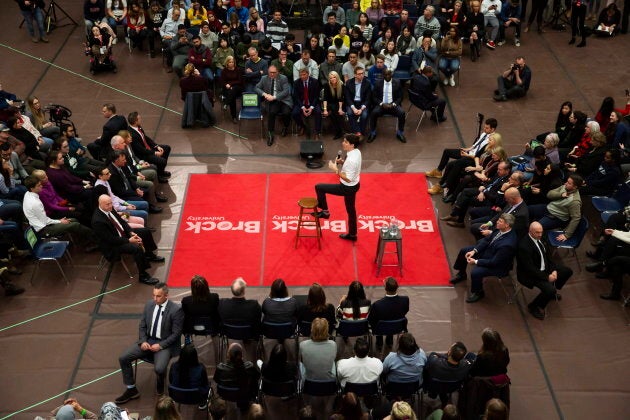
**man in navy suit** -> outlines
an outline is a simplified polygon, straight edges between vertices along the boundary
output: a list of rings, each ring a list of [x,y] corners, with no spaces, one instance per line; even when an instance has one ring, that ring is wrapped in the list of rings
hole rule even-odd
[[[179,304],[168,300],[168,286],[164,283],[157,283],[154,287],[152,300],[146,303],[140,323],[138,341],[123,352],[119,359],[124,383],[127,388],[125,392],[115,400],[116,404],[123,404],[133,399],[139,398],[140,394],[135,385],[132,362],[141,358],[152,357],[155,371],[158,377],[157,384],[157,394],[164,394],[165,374],[170,358],[179,355],[181,343],[180,339],[184,322],[184,314]]]
[[[396,138],[403,143],[407,143],[404,134],[404,130],[406,114],[401,105],[403,97],[403,92],[400,85],[400,81],[392,78],[393,73],[391,69],[386,69],[383,74],[383,79],[376,82],[372,94],[372,100],[375,105],[371,112],[370,117],[371,132],[368,137],[367,142],[370,143],[376,138],[376,130],[378,118],[383,115],[392,115],[397,117],[398,121],[396,134]]]
[[[444,113],[446,105],[446,101],[438,96],[434,91],[431,82],[434,72],[430,66],[426,66],[421,70],[420,74],[414,74],[411,81],[410,92],[409,99],[413,104],[423,110],[431,110],[432,112],[431,119],[441,122],[446,120]],[[433,108],[437,107],[437,115],[433,114]]]
[[[310,77],[309,69],[305,67],[299,70],[299,78],[293,83],[293,109],[292,116],[296,123],[300,128],[301,136],[306,132],[307,137],[311,137],[310,127],[305,124],[306,117],[314,119],[315,130],[313,134],[316,139],[321,131],[321,110],[319,97],[320,93],[319,83],[317,79]]]
[[[274,131],[275,129],[276,117],[280,116],[282,120],[283,126],[281,133],[283,137],[286,136],[290,122],[290,117],[293,104],[290,90],[291,88],[287,77],[279,73],[276,66],[272,65],[268,69],[268,74],[262,77],[256,85],[255,90],[258,95],[263,98],[263,106],[266,108],[268,116],[268,130],[267,145],[272,147],[275,137]]]
[[[529,233],[521,239],[518,246],[517,261],[517,278],[519,282],[530,289],[534,287],[538,288],[541,292],[528,306],[529,313],[537,319],[544,320],[545,314],[544,309],[549,301],[560,297],[556,290],[561,290],[573,273],[570,268],[556,264],[550,258],[550,245],[543,240],[543,226],[538,222],[532,222],[529,227]]]
[[[473,265],[471,272],[471,295],[466,299],[466,303],[473,303],[482,299],[485,295],[483,288],[483,278],[491,276],[504,276],[511,270],[517,246],[517,235],[512,229],[516,219],[513,215],[504,213],[498,218],[495,231],[479,241],[476,245],[462,248],[460,251],[453,267],[458,273],[449,281],[452,285],[466,280],[466,271],[467,265]]]
[[[357,66],[354,70],[355,77],[347,81],[344,87],[344,91],[346,112],[348,116],[352,132],[359,135],[366,133],[369,111],[371,86],[369,81],[365,77],[365,69],[361,67]]]
[[[385,293],[385,297],[374,302],[371,307],[369,312],[368,319],[369,324],[373,329],[380,320],[397,320],[405,317],[409,309],[409,298],[406,296],[400,296],[397,294],[398,284],[395,278],[391,277],[384,278]],[[383,336],[376,336],[376,345],[381,348],[383,344]],[[393,336],[389,335],[386,338],[386,344],[389,346],[393,345]]]

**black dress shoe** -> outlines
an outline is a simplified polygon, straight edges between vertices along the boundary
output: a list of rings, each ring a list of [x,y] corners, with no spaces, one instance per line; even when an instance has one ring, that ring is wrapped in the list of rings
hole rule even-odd
[[[271,132],[268,133],[267,144],[268,146],[272,146],[274,142],[274,134]]]
[[[169,178],[168,177],[158,176],[158,182],[161,183],[167,183],[169,182]]]
[[[597,251],[586,251],[586,256],[594,260],[598,261],[599,259],[598,254],[597,256]]]
[[[161,193],[156,193],[155,195],[156,201],[161,202],[167,202],[168,200],[168,198],[164,195]]]
[[[3,288],[4,286],[5,296],[15,296],[23,293],[26,289],[19,287],[12,283],[4,283]]]
[[[171,172],[167,171],[163,171],[160,175],[161,176],[169,178],[171,177]]]
[[[601,299],[608,300],[620,300],[621,298],[622,297],[618,294],[609,293],[607,294],[601,294],[600,297]]]
[[[165,258],[161,256],[159,256],[154,253],[147,253],[149,254],[145,254],[145,258],[147,261],[154,262],[164,262],[165,260]]]
[[[445,203],[452,203],[456,201],[456,197],[452,194],[446,195],[448,196],[443,197],[442,201]]]
[[[459,217],[451,215],[447,215],[447,216],[440,217],[440,220],[445,221],[457,221]]]
[[[466,275],[461,273],[457,273],[454,277],[449,280],[449,283],[454,285],[463,281],[466,281]]]
[[[586,271],[591,272],[600,272],[603,267],[603,262],[599,261],[598,262],[587,264],[585,267]]]
[[[405,143],[407,142],[406,138],[403,133],[398,133],[396,136],[396,137],[401,143]]]
[[[586,42],[584,38],[583,38],[581,42],[577,45],[577,48],[581,48],[586,46]]]
[[[485,297],[485,293],[482,291],[479,292],[473,293],[466,299],[467,304],[468,303],[474,303],[480,300]]]
[[[144,272],[146,273],[141,274],[139,278],[139,282],[148,285],[154,285],[160,282],[157,278],[155,278],[151,277],[148,273]]]
[[[371,143],[375,140],[376,136],[376,134],[372,133],[370,133],[367,138],[367,143]]]
[[[133,388],[129,388],[120,396],[114,401],[118,405],[124,404],[128,402],[133,399],[136,399],[140,397],[140,394],[135,386]]]
[[[160,213],[163,211],[162,207],[157,206],[150,204],[149,207],[148,212],[152,214],[155,214]]]
[[[545,314],[543,310],[542,309],[535,306],[529,306],[528,304],[528,310],[531,315],[536,318],[540,320],[544,320],[545,316]]]
[[[495,101],[500,102],[507,101],[507,99],[506,95],[494,95],[493,98]]]
[[[327,211],[319,211],[317,212],[311,213],[311,215],[315,216],[321,219],[329,219],[330,217],[330,213]]]
[[[338,236],[342,239],[352,241],[356,241],[357,239],[357,235],[347,234],[347,233],[345,234],[341,234]]]

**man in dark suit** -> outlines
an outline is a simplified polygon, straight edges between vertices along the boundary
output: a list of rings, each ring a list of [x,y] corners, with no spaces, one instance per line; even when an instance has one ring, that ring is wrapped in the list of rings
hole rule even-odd
[[[154,254],[157,247],[150,231],[144,228],[132,230],[128,224],[113,209],[111,196],[103,194],[98,199],[98,208],[92,216],[92,227],[98,240],[100,249],[109,261],[116,260],[123,254],[129,254],[133,255],[139,274],[139,282],[150,285],[158,283],[157,278],[152,278],[146,270],[150,267],[150,262],[163,262],[164,258]]]
[[[466,303],[474,303],[482,299],[485,295],[483,288],[483,278],[491,276],[505,276],[512,267],[518,241],[516,234],[512,229],[516,218],[509,214],[501,214],[496,224],[497,229],[491,234],[480,240],[476,245],[462,248],[459,253],[453,267],[458,273],[449,281],[453,285],[466,280],[466,271],[467,265],[473,265],[471,272],[471,295],[466,299]]]
[[[517,256],[517,280],[527,288],[537,287],[541,292],[528,306],[528,311],[537,319],[544,320],[545,314],[544,309],[549,301],[561,297],[556,291],[562,289],[573,273],[570,268],[554,263],[550,257],[551,246],[543,239],[543,226],[538,222],[532,222],[529,226],[529,233],[519,241]]]
[[[383,75],[383,79],[377,81],[372,92],[372,103],[375,105],[370,114],[370,118],[371,132],[366,140],[369,143],[373,142],[376,137],[377,119],[383,115],[392,115],[397,117],[398,121],[396,134],[396,138],[403,143],[407,143],[404,134],[404,129],[406,118],[406,114],[401,105],[403,97],[403,91],[400,85],[400,81],[396,79],[392,79],[393,73],[390,69],[385,69]]]
[[[446,120],[444,113],[446,105],[446,101],[438,96],[434,91],[431,84],[431,79],[434,74],[433,70],[430,66],[426,66],[421,70],[420,74],[414,73],[411,82],[409,99],[414,105],[423,110],[431,110],[432,112],[431,119],[441,122]],[[437,107],[437,116],[433,112],[433,108]]]
[[[247,283],[240,277],[233,281],[231,286],[232,298],[225,298],[220,300],[218,310],[221,322],[237,325],[251,325],[256,335],[260,331],[261,317],[261,307],[257,300],[246,299],[245,294]]]
[[[164,381],[167,368],[170,359],[180,353],[181,337],[184,320],[184,314],[179,304],[168,300],[168,286],[164,283],[157,283],[154,287],[152,300],[146,303],[140,323],[138,341],[123,352],[119,358],[124,383],[127,388],[125,392],[115,400],[116,404],[124,404],[130,400],[139,398],[140,394],[135,385],[132,362],[138,359],[152,357],[155,371],[158,377],[157,382],[157,394],[164,394]]]
[[[504,198],[506,203],[501,212],[497,214],[488,221],[483,223],[479,222],[471,223],[471,232],[477,240],[492,233],[492,226],[496,224],[500,214],[511,214],[515,216],[515,221],[513,228],[519,240],[526,234],[529,224],[529,211],[527,205],[522,198],[519,189],[515,187],[508,187],[504,193]],[[450,222],[446,223],[452,226]]]
[[[351,127],[352,132],[359,135],[366,134],[369,113],[371,84],[365,77],[365,69],[359,66],[355,66],[354,71],[355,77],[346,82],[344,88],[344,94],[345,96],[344,103]]]
[[[111,163],[107,166],[111,173],[109,183],[113,193],[119,197],[127,200],[136,201],[148,201],[145,197],[145,192],[137,184],[127,164],[126,152],[123,150],[113,150],[111,157]],[[149,213],[158,213],[162,211],[162,208],[149,203]]]
[[[373,329],[380,320],[395,320],[404,318],[409,310],[409,298],[406,296],[400,296],[397,294],[398,284],[395,278],[391,277],[386,277],[384,283],[386,293],[385,297],[374,302],[369,310],[368,321]],[[383,336],[376,336],[376,343],[378,347],[382,347],[383,343]],[[389,335],[386,338],[386,344],[389,346],[393,345],[393,336]]]
[[[269,67],[267,75],[262,77],[256,85],[255,91],[263,98],[268,114],[268,134],[267,145],[271,147],[275,138],[275,123],[277,115],[281,116],[283,124],[282,133],[282,137],[287,135],[293,103],[291,95],[289,82],[286,76],[278,73],[278,68],[273,65]]]
[[[311,136],[310,124],[307,126],[305,122],[307,118],[314,119],[315,130],[313,134],[317,140],[321,131],[321,110],[319,96],[320,98],[320,90],[318,80],[309,76],[309,69],[305,67],[299,70],[299,79],[294,82],[293,87],[293,103],[294,105],[292,115],[296,123],[300,128],[300,136],[306,132],[307,137]]]
[[[102,135],[94,142],[87,145],[87,147],[91,154],[96,159],[103,159],[106,157],[102,154],[102,150],[107,150],[109,147],[111,138],[120,131],[128,128],[127,120],[122,116],[116,114],[116,108],[114,104],[110,103],[105,103],[102,108],[102,115],[108,120],[103,127]]]
[[[138,112],[133,112],[128,115],[129,131],[132,137],[132,147],[135,154],[141,159],[152,164],[156,165],[158,178],[159,182],[166,183],[172,174],[165,170],[171,150],[171,146],[164,144],[156,144],[144,131],[141,125],[141,118]]]

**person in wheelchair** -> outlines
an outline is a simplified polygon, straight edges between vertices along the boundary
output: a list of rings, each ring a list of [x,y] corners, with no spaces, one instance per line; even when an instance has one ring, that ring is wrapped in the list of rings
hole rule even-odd
[[[112,59],[112,38],[107,31],[96,26],[93,26],[90,36],[88,38],[86,49],[86,55],[91,56],[91,66],[90,70],[92,74],[101,66],[107,65],[112,66],[115,71],[115,65]]]

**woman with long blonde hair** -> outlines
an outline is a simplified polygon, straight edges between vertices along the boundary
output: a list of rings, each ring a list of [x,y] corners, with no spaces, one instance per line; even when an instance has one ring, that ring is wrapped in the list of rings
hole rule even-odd
[[[343,89],[344,85],[342,79],[336,71],[331,71],[328,76],[328,85],[323,88],[322,115],[325,118],[330,117],[335,129],[334,139],[342,138],[343,133],[344,113],[343,106],[344,98]]]

